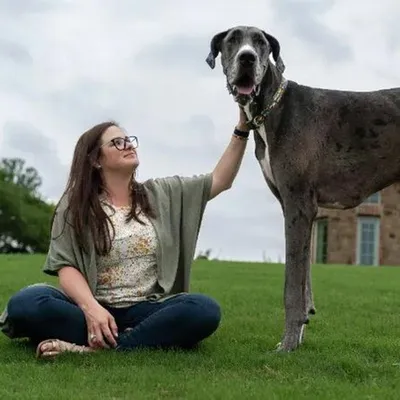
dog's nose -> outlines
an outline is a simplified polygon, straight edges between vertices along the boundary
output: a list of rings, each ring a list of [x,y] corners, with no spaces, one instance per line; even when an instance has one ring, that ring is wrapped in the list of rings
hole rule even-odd
[[[249,51],[244,51],[246,52],[242,52],[239,56],[239,62],[244,66],[250,66],[254,64],[256,60],[256,57],[254,53]]]

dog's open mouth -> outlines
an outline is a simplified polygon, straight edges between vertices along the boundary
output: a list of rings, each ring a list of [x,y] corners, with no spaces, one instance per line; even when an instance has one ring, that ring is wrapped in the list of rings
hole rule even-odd
[[[233,82],[234,86],[236,90],[237,94],[246,95],[251,95],[252,93],[256,91],[256,87],[254,79],[251,75],[243,74]]]

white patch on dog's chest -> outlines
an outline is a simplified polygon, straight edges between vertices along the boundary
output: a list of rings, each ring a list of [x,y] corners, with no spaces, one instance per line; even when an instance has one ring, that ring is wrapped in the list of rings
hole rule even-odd
[[[266,127],[262,124],[257,130],[264,142],[266,147],[265,149],[264,158],[259,160],[262,170],[264,174],[271,182],[275,184],[270,163],[269,146],[268,148],[267,136],[265,128]],[[250,110],[249,105],[245,105],[244,109],[248,119],[251,120],[252,116]]]

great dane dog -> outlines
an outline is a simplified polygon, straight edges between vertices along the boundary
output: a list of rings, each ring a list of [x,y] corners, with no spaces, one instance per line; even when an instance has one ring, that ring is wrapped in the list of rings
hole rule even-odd
[[[346,209],[355,207],[371,194],[399,181],[400,175],[400,88],[361,92],[357,91],[331,90],[302,85],[283,77],[285,66],[280,54],[280,43],[275,37],[256,27],[238,26],[218,33],[211,39],[210,52],[206,60],[211,68],[215,68],[215,59],[221,53],[221,63],[228,90],[247,115],[249,127],[253,130],[255,143],[255,154],[267,184],[281,205],[284,214],[286,252],[284,293],[285,327],[282,340],[278,345],[278,351],[294,351],[302,343],[304,330],[309,314],[314,314],[315,310],[311,285],[310,252],[312,228],[319,206],[326,208]]]

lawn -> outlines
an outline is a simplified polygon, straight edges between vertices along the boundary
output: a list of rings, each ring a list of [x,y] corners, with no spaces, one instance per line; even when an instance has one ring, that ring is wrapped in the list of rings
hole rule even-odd
[[[22,341],[12,341],[0,334],[0,399],[166,399],[292,399],[398,399],[400,390],[400,289],[400,268],[385,268],[342,266],[314,266],[313,281],[317,312],[307,329],[305,343],[297,352],[282,355],[273,351],[282,334],[283,318],[282,298],[283,270],[282,265],[203,261],[193,264],[192,291],[211,295],[219,301],[223,310],[223,319],[219,330],[196,351],[188,352],[139,351],[127,354],[108,352],[86,355],[66,355],[52,362],[36,361],[33,350]],[[57,282],[40,272],[44,256],[0,256],[0,306],[2,310],[6,300],[14,291],[27,284],[35,282]]]

